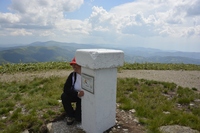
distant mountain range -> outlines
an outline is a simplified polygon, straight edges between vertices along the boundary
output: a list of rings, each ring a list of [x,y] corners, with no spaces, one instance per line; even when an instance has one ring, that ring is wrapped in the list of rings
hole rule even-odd
[[[200,64],[200,52],[191,52],[169,51],[164,51],[157,49],[146,48],[138,47],[112,47],[96,45],[86,44],[68,43],[64,43],[52,41],[47,41],[49,42],[36,42],[26,45],[21,46],[5,47],[0,47],[0,64],[7,63],[18,63],[22,62],[23,63],[38,62],[59,61],[67,61],[69,62],[74,56],[76,50],[79,49],[88,49],[92,48],[97,49],[101,48],[106,49],[116,49],[124,51],[125,57],[125,62],[133,63],[137,62],[138,63],[143,63],[147,62],[156,63],[174,63],[195,64]]]

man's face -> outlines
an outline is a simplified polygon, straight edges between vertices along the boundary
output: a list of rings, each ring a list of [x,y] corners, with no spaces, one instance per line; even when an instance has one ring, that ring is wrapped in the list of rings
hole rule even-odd
[[[78,72],[81,68],[82,67],[76,64],[73,64],[71,65],[75,72]]]

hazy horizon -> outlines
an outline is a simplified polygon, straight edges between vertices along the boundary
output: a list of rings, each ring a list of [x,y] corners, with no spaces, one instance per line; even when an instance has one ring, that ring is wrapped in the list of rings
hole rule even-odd
[[[86,44],[80,43],[77,43],[75,44],[88,45],[96,46],[94,45],[98,46],[102,46],[102,45],[106,47],[104,48],[108,47],[113,48],[130,48],[128,47],[133,48],[139,48],[152,49],[164,51],[169,52],[192,52],[194,51],[188,51],[174,50],[166,49],[152,48],[148,47],[136,46],[125,46],[115,45],[99,44],[92,44],[84,43]],[[0,47],[13,47],[22,46],[26,46],[36,42],[43,42],[43,43],[52,41],[54,40],[51,40],[47,41],[36,41],[31,43],[17,44],[18,43],[14,44],[14,43],[7,45],[9,44],[1,44],[0,42]],[[75,42],[61,42],[55,41],[53,42],[64,43],[73,43]],[[195,52],[196,53],[200,53],[200,52]]]

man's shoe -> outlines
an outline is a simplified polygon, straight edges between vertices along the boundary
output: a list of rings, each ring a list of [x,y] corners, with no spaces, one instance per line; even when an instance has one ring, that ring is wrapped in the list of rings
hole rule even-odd
[[[72,125],[74,121],[74,118],[72,117],[68,117],[67,120],[67,125]]]

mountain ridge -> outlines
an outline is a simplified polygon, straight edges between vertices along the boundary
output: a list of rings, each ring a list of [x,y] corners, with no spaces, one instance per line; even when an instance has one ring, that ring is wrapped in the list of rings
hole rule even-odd
[[[0,64],[7,63],[18,63],[22,62],[24,63],[37,62],[58,61],[70,61],[74,56],[76,50],[79,49],[91,49],[89,48],[98,49],[102,48],[105,49],[115,49],[124,51],[125,57],[125,62],[132,63],[136,63],[134,62],[141,63],[174,63],[195,64],[200,64],[200,52],[192,52],[170,51],[166,51],[158,49],[148,48],[139,47],[135,47],[105,46],[87,44],[69,43],[52,41],[49,41],[45,42],[35,42],[25,45],[9,47],[0,47]]]

